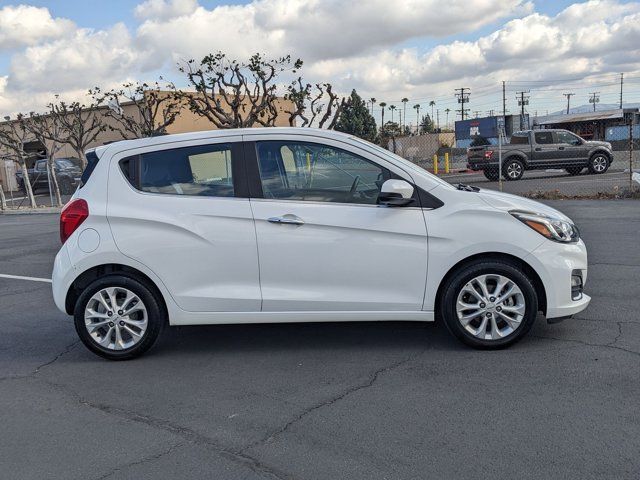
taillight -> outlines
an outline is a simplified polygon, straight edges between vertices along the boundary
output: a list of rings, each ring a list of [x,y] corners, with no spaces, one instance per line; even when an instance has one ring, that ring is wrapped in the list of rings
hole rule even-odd
[[[491,159],[493,154],[493,151],[489,150],[486,150],[484,154],[485,159]]]
[[[60,217],[60,238],[63,245],[66,241],[81,224],[85,221],[89,214],[89,210],[87,202],[82,199],[76,199],[65,206],[62,211]]]

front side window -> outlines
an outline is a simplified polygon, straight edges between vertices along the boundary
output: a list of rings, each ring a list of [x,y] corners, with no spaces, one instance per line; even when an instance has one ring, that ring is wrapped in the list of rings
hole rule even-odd
[[[234,196],[231,144],[216,144],[190,147],[145,153],[139,156],[139,187],[143,192],[180,195],[230,197]],[[125,170],[130,171],[129,166],[130,159],[125,159],[121,166]]]
[[[553,133],[549,131],[549,132],[542,131],[540,132],[535,132],[535,140],[537,144],[554,144]]]
[[[376,204],[381,187],[385,180],[391,177],[390,171],[350,152],[322,144],[287,141],[266,141],[257,143],[257,155],[264,198],[271,199],[367,204]]]
[[[564,132],[560,131],[556,133],[557,139],[557,143],[573,145],[579,145],[581,142],[578,137],[568,132]]]

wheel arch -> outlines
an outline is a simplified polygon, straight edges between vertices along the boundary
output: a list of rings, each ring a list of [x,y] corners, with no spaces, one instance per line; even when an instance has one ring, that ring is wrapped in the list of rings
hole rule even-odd
[[[502,160],[503,164],[503,168],[507,162],[514,159],[518,160],[523,163],[523,164],[527,169],[528,167],[528,159],[526,155],[519,152],[510,152],[506,153],[505,158]]]
[[[610,164],[613,160],[613,156],[611,152],[605,148],[601,147],[597,147],[591,151],[589,155],[589,161],[596,155],[600,154],[604,154],[606,156]]]
[[[537,271],[529,264],[520,258],[513,255],[501,252],[486,252],[472,255],[461,260],[451,267],[443,277],[440,282],[436,291],[435,312],[437,316],[440,315],[441,305],[442,291],[448,280],[463,268],[478,261],[497,260],[502,260],[520,267],[527,275],[531,280],[535,289],[538,299],[538,309],[546,315],[547,307],[547,297],[544,285]]]
[[[86,270],[74,279],[67,292],[65,299],[65,309],[68,315],[73,315],[76,303],[83,290],[91,283],[95,280],[103,276],[111,274],[116,274],[131,278],[140,282],[152,291],[156,296],[162,308],[167,312],[167,305],[163,294],[156,284],[148,275],[133,267],[126,265],[115,263],[108,263],[94,266]]]

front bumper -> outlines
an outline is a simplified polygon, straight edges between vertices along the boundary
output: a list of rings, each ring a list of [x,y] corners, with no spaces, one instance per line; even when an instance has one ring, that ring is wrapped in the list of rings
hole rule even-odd
[[[548,320],[560,319],[574,315],[586,309],[592,299],[585,293],[577,300],[572,300],[571,281],[572,273],[576,270],[581,271],[583,286],[587,281],[587,272],[588,268],[586,247],[581,239],[578,243],[562,244],[546,240],[525,259],[538,272],[545,289],[547,303],[546,316]]]

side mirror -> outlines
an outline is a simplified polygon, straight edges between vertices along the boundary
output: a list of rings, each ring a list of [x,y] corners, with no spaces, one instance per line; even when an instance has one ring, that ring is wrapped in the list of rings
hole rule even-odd
[[[407,206],[414,202],[413,195],[414,189],[412,185],[403,180],[393,179],[389,179],[383,183],[378,199],[378,204],[393,207]]]

